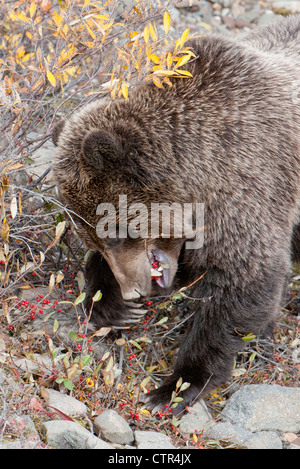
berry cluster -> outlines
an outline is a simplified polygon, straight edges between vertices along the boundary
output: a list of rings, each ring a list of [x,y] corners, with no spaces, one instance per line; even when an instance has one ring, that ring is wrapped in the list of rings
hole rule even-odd
[[[46,298],[41,294],[36,297],[36,304],[32,303],[31,303],[27,300],[23,300],[18,302],[16,305],[17,308],[24,307],[28,312],[29,318],[30,320],[34,320],[36,316],[37,315],[41,315],[44,313],[45,307],[49,306],[53,309],[57,309],[58,313],[62,311],[61,308],[57,307],[59,301],[55,299],[51,305],[51,300],[48,298]]]

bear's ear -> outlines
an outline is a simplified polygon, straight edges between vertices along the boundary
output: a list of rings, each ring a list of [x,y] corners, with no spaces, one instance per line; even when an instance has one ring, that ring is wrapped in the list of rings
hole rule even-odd
[[[60,119],[54,126],[51,133],[52,140],[55,146],[57,146],[59,137],[65,125],[65,121],[64,119]]]
[[[123,150],[121,142],[113,135],[102,131],[95,130],[91,130],[85,137],[82,144],[83,158],[83,163],[88,164],[90,168],[101,170],[105,168],[106,166],[115,165],[115,164],[123,154]]]

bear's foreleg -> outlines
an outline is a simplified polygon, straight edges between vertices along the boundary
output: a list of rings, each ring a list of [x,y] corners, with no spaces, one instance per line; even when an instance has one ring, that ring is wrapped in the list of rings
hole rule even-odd
[[[223,284],[220,277],[218,283],[215,271],[211,276],[208,271],[207,280],[211,277],[213,282],[207,282],[195,291],[195,297],[203,297],[203,292],[211,299],[204,303],[195,300],[195,306],[193,319],[182,342],[174,367],[173,374],[168,377],[160,387],[149,394],[147,404],[150,409],[162,408],[171,401],[171,397],[179,378],[191,384],[186,390],[179,394],[183,399],[175,409],[176,415],[184,410],[186,406],[191,405],[230,378],[236,353],[244,348],[245,343],[241,338],[251,333],[258,335],[272,328],[275,320],[275,314],[278,310],[284,283],[284,276],[282,272],[270,274],[266,278],[253,282],[243,289]]]

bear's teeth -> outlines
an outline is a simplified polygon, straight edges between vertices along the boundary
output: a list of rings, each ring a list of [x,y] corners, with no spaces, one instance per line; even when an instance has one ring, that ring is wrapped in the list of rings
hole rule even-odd
[[[162,273],[157,270],[153,269],[151,269],[151,276],[153,277],[157,277],[162,276]]]

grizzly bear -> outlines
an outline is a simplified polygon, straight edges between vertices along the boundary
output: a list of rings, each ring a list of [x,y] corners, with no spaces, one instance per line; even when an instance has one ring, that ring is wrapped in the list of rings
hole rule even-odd
[[[300,16],[294,16],[254,31],[241,41],[215,35],[192,39],[188,43],[195,55],[187,66],[193,77],[173,79],[172,84],[161,89],[149,83],[140,85],[130,92],[129,98],[108,102],[96,101],[75,112],[66,122],[62,121],[54,129],[53,140],[57,147],[57,160],[53,167],[60,197],[86,246],[94,251],[86,266],[87,286],[86,308],[91,308],[93,295],[100,289],[103,295],[101,300],[93,304],[92,318],[97,326],[126,326],[144,316],[143,302],[149,295],[164,294],[192,284],[192,316],[182,341],[172,373],[159,388],[151,392],[148,404],[151,409],[168,403],[179,377],[191,385],[182,393],[183,401],[175,408],[178,412],[230,378],[235,355],[244,345],[243,336],[250,333],[258,335],[272,332],[290,269],[293,243],[295,256],[299,256],[300,183]],[[129,236],[124,236],[124,227],[121,223],[120,195],[128,205],[150,209],[150,204],[204,204],[203,244],[199,247],[187,249],[188,235],[177,236],[159,231],[159,236]],[[99,236],[99,223],[106,212],[97,208],[103,204],[114,208],[116,225],[106,236]],[[194,213],[192,217],[193,236],[196,236]],[[135,220],[132,211],[128,220]],[[172,226],[177,223],[174,216]]]

